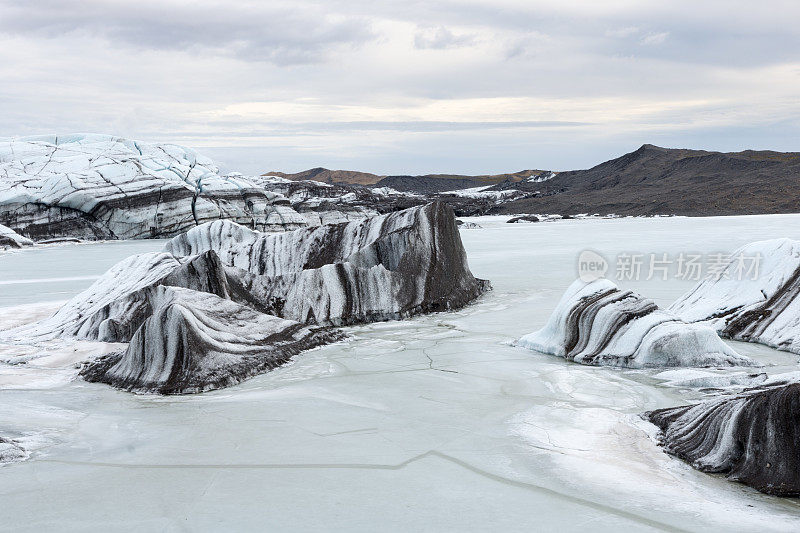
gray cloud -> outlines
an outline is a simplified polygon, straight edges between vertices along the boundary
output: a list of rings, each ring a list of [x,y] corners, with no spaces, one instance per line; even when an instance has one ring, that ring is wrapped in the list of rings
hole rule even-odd
[[[277,134],[290,133],[298,134],[308,132],[324,133],[329,132],[351,132],[374,131],[417,133],[436,132],[479,131],[519,129],[517,130],[534,129],[565,128],[591,126],[591,122],[565,121],[482,121],[478,122],[434,121],[352,121],[284,123],[272,123],[258,129],[250,129],[244,132],[235,129],[238,123],[229,121],[218,121],[213,124],[220,128],[231,128],[216,130],[215,135],[220,138],[229,137],[252,137],[259,138]],[[208,134],[202,133],[181,133],[182,138],[202,138]]]
[[[138,2],[134,4],[86,0],[76,2],[52,0],[32,2],[0,1],[0,33],[18,36],[36,36],[56,40],[63,38],[85,36],[103,39],[112,45],[154,50],[174,50],[234,56],[249,61],[263,61],[281,65],[315,63],[325,60],[334,46],[358,46],[375,38],[367,18],[355,16],[332,16],[316,5],[262,3],[232,6],[230,2],[181,4],[166,2]]]
[[[475,43],[475,35],[463,34],[457,35],[444,26],[436,26],[438,27],[419,28],[415,35],[414,42],[415,47],[419,49],[442,49],[455,48],[469,45]]]
[[[104,1],[0,0],[0,98],[1,136],[74,131],[98,131],[147,140],[167,140],[197,146],[225,146],[248,161],[246,170],[295,169],[305,166],[346,166],[391,173],[439,171],[484,172],[530,167],[573,168],[587,165],[647,143],[729,150],[756,147],[795,150],[800,133],[800,6],[795,0],[766,0],[742,10],[730,0],[675,0],[669,3],[520,0],[289,0],[252,1],[176,0]]]

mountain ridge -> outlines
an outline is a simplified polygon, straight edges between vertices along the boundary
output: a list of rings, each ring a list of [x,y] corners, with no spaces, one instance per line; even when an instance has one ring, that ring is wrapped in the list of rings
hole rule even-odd
[[[763,150],[746,150],[738,152],[720,152],[700,150],[665,148],[645,143],[638,149],[585,170],[561,172],[547,182],[521,185],[526,190],[539,192],[536,196],[510,202],[498,208],[499,213],[518,213],[523,212],[567,214],[590,213],[630,215],[679,215],[698,216],[787,213],[800,211],[800,153]],[[520,188],[520,185],[502,184],[495,189]]]
[[[749,149],[736,152],[728,152],[683,148],[668,148],[646,143],[635,150],[586,169],[547,174],[539,170],[526,170],[513,173],[475,176],[451,174],[431,174],[415,176],[387,176],[369,175],[379,180],[369,185],[426,194],[484,186],[491,192],[515,189],[528,193],[528,197],[498,205],[491,211],[498,214],[541,213],[574,215],[584,213],[631,215],[675,215],[698,216],[760,214],[800,212],[800,153]],[[312,169],[294,175],[282,174],[298,180],[311,171],[326,171],[331,181],[337,173],[368,174],[351,171],[328,171],[324,169]]]
[[[456,174],[392,175],[381,175],[365,172],[349,170],[333,170],[322,167],[317,167],[294,173],[275,171],[265,173],[261,176],[275,176],[294,181],[312,180],[337,185],[345,184],[383,187],[387,186],[403,191],[418,191],[411,185],[405,185],[404,182],[419,184],[428,181],[432,183],[441,182],[441,186],[431,186],[430,189],[435,189],[439,192],[451,189],[466,188],[484,185],[489,186],[506,181],[517,182],[548,172],[543,170],[528,169],[519,171],[497,174],[466,175]]]

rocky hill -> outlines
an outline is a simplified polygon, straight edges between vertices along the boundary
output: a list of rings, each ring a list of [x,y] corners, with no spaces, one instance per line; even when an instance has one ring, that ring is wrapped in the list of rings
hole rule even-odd
[[[295,181],[303,181],[310,180],[333,184],[375,185],[384,177],[365,172],[342,170],[331,170],[324,168],[318,167],[295,173],[286,173],[277,171],[264,173],[263,176],[275,176]]]
[[[539,194],[496,207],[498,213],[518,213],[522,212],[567,214],[588,213],[631,215],[675,214],[693,216],[799,212],[800,208],[800,153],[749,150],[741,152],[727,153],[680,149],[669,149],[646,144],[637,150],[589,169],[559,173],[550,180],[540,183],[502,183],[492,189],[520,189]]]
[[[341,170],[331,170],[319,167],[295,173],[270,172],[263,174],[263,176],[275,176],[295,181],[306,181],[310,180],[337,185],[358,185],[384,187],[389,187],[399,191],[422,193],[427,194],[483,186],[488,186],[504,183],[515,183],[532,178],[549,175],[548,171],[538,170],[523,170],[518,172],[489,175],[430,174],[424,175],[396,175],[386,176],[357,171]]]

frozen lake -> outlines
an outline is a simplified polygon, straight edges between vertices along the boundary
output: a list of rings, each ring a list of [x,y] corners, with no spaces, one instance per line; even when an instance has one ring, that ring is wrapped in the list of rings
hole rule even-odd
[[[0,366],[0,435],[20,439],[32,452],[30,460],[0,467],[0,529],[22,531],[62,530],[159,530],[528,531],[618,530],[793,531],[800,529],[800,506],[796,500],[776,498],[695,470],[661,452],[652,439],[653,427],[639,419],[640,412],[703,398],[701,391],[664,386],[653,371],[586,367],[509,345],[511,341],[542,326],[576,273],[577,255],[590,248],[612,261],[620,254],[728,253],[746,242],[782,236],[800,239],[800,214],[750,217],[579,220],[513,225],[496,218],[472,218],[484,228],[461,231],[473,274],[491,280],[495,290],[461,311],[346,329],[351,339],[302,354],[287,366],[228,389],[186,397],[138,396],[74,379],[73,362],[83,354],[105,350],[96,343],[78,343],[55,351],[39,365]],[[0,254],[0,329],[53,311],[52,300],[64,300],[86,287],[111,264],[131,254],[161,248],[161,242],[143,241],[82,245],[64,245]],[[640,280],[624,283],[666,306],[694,284],[692,280],[648,278],[646,271]],[[738,351],[768,364],[767,374],[798,369],[798,356],[755,345],[732,343]]]
[[[0,307],[16,306],[28,303],[66,300],[87,287],[114,264],[127,256],[160,249],[165,241],[161,240],[151,241],[125,241],[79,244],[69,243],[45,246],[35,249],[13,250],[0,254]]]

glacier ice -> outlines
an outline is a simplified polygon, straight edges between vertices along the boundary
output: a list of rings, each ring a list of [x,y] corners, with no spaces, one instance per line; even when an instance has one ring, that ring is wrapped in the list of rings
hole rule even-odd
[[[253,180],[241,175],[222,175],[213,161],[188,148],[170,144],[150,144],[108,135],[92,134],[25,137],[0,140],[0,222],[35,241],[55,237],[76,237],[90,240],[151,238],[176,235],[200,223],[221,218],[229,219],[263,231],[281,231],[305,226],[305,220],[293,210],[284,196],[264,189]]]
[[[461,308],[490,288],[489,283],[472,277],[452,210],[439,202],[358,222],[321,226],[274,234],[256,232],[228,220],[206,223],[167,242],[163,251],[134,255],[120,262],[46,320],[0,332],[0,341],[46,340],[64,336],[108,342],[132,342],[120,361],[91,367],[88,377],[128,389],[167,393],[194,392],[227,385],[276,365],[298,350],[322,343],[304,335],[266,359],[247,353],[223,368],[210,365],[187,375],[177,371],[196,362],[178,348],[191,345],[202,361],[219,359],[225,348],[214,337],[229,338],[249,316],[256,330],[271,331],[262,343],[251,340],[263,354],[267,342],[279,343],[287,330],[305,325],[333,326],[397,319],[423,313]],[[219,314],[200,305],[204,298],[221,308]],[[181,378],[169,378],[174,360],[183,361],[175,370]],[[199,306],[196,314],[182,311],[193,302]],[[243,350],[231,343],[231,358]],[[174,331],[164,327],[166,321],[174,325]]]
[[[265,312],[304,322],[335,326],[407,317],[422,312],[445,311],[461,307],[488,289],[488,283],[477,279],[471,274],[452,210],[440,202],[347,224],[328,225],[272,235],[259,234],[224,220],[196,228],[171,240],[164,249],[176,256],[189,256],[213,249],[225,264],[233,266],[226,270]]]
[[[568,288],[544,328],[520,338],[517,344],[527,348],[560,356],[582,364],[615,366],[632,368],[682,366],[753,366],[756,362],[738,354],[718,338],[714,330],[705,326],[686,323],[672,313],[662,310],[652,301],[630,291],[620,290],[611,280],[599,279],[589,282],[577,280]]]
[[[800,241],[784,238],[755,242],[741,247],[734,252],[717,276],[710,277],[702,281],[672,304],[669,309],[686,321],[706,324],[716,329],[721,336],[744,341],[762,343],[777,349],[800,353],[800,288]],[[757,267],[752,266],[753,261],[758,261]]]
[[[11,229],[0,224],[0,249],[5,248],[20,248],[24,246],[29,246],[34,244],[33,241],[16,233]]]
[[[340,338],[338,333],[263,314],[251,308],[214,295],[184,288],[157,286],[150,298],[151,313],[134,334],[127,349],[121,353],[109,355],[91,363],[80,372],[86,380],[106,383],[124,390],[165,394],[195,393],[233,385],[247,378],[279,366],[297,353]]]
[[[762,492],[784,496],[800,496],[800,425],[797,420],[800,409],[800,382],[791,383],[748,390],[740,394],[710,400],[694,405],[661,409],[646,413],[647,418],[662,430],[661,442],[666,452],[685,460],[701,471],[725,474],[729,479],[747,484]]]

